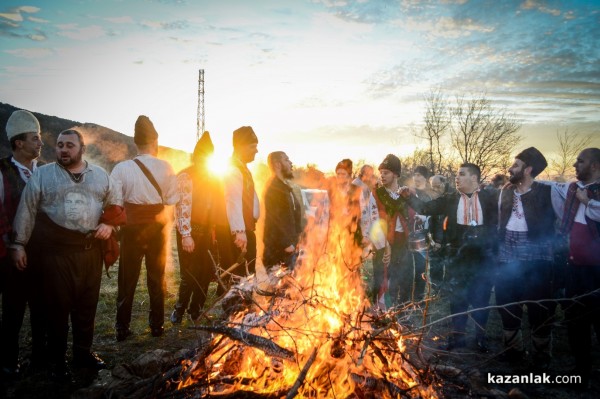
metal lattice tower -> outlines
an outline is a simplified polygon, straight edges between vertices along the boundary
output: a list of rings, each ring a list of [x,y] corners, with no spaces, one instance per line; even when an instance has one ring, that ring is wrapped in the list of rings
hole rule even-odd
[[[197,121],[197,131],[196,140],[198,141],[201,135],[205,130],[205,119],[204,96],[204,69],[199,69],[198,92],[198,98]]]

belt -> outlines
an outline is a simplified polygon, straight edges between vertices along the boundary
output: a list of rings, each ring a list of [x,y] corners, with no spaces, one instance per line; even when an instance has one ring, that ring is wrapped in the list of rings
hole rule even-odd
[[[80,240],[73,240],[70,242],[52,242],[51,245],[45,246],[50,250],[54,252],[62,253],[67,252],[81,252],[93,250],[100,247],[100,240],[94,237],[94,232],[89,232]]]

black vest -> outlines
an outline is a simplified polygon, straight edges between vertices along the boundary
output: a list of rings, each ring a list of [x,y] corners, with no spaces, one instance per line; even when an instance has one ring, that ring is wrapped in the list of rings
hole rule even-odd
[[[531,185],[531,190],[521,196],[525,218],[528,230],[528,239],[533,242],[538,242],[550,240],[555,236],[555,215],[551,201],[551,186],[535,182]],[[499,223],[499,227],[500,239],[503,240],[506,232],[506,227],[512,213],[514,190],[514,186],[508,186],[501,191]]]

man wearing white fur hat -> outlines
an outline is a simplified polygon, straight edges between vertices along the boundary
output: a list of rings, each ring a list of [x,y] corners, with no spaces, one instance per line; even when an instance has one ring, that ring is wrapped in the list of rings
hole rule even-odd
[[[40,123],[33,114],[25,110],[17,110],[12,113],[7,122],[6,129],[7,137],[11,145],[12,155],[0,159],[0,233],[3,237],[0,241],[0,267],[2,275],[0,279],[3,294],[2,307],[2,323],[0,343],[0,370],[3,379],[12,380],[20,375],[19,354],[19,334],[25,312],[26,306],[29,302],[33,347],[32,352],[33,362],[39,365],[44,360],[45,340],[43,312],[40,311],[40,298],[35,294],[41,292],[41,280],[38,266],[30,246],[26,249],[30,252],[30,264],[26,270],[19,270],[13,265],[7,252],[7,246],[17,208],[23,189],[33,173],[42,162],[38,163],[42,145]]]

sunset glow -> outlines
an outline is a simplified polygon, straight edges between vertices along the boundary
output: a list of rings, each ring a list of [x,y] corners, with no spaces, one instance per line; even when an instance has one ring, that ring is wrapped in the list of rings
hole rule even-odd
[[[198,100],[198,70],[205,70],[205,123],[219,152],[231,154],[231,132],[242,125],[251,125],[260,137],[258,160],[264,160],[270,151],[285,150],[297,165],[314,164],[329,172],[338,160],[347,157],[376,164],[389,152],[404,156],[425,143],[417,136],[423,124],[425,94],[437,87],[449,96],[485,93],[496,106],[506,106],[522,123],[523,146],[536,145],[546,152],[556,151],[555,132],[564,128],[598,135],[600,92],[596,70],[599,2],[579,1],[562,2],[530,0],[484,4],[478,1],[415,2],[411,1],[274,1],[126,1],[80,2],[61,0],[51,2],[6,0],[0,7],[0,67],[1,101],[17,107],[78,121],[96,123],[131,136],[137,115],[149,115],[160,134],[160,144],[191,152],[195,142]]]

